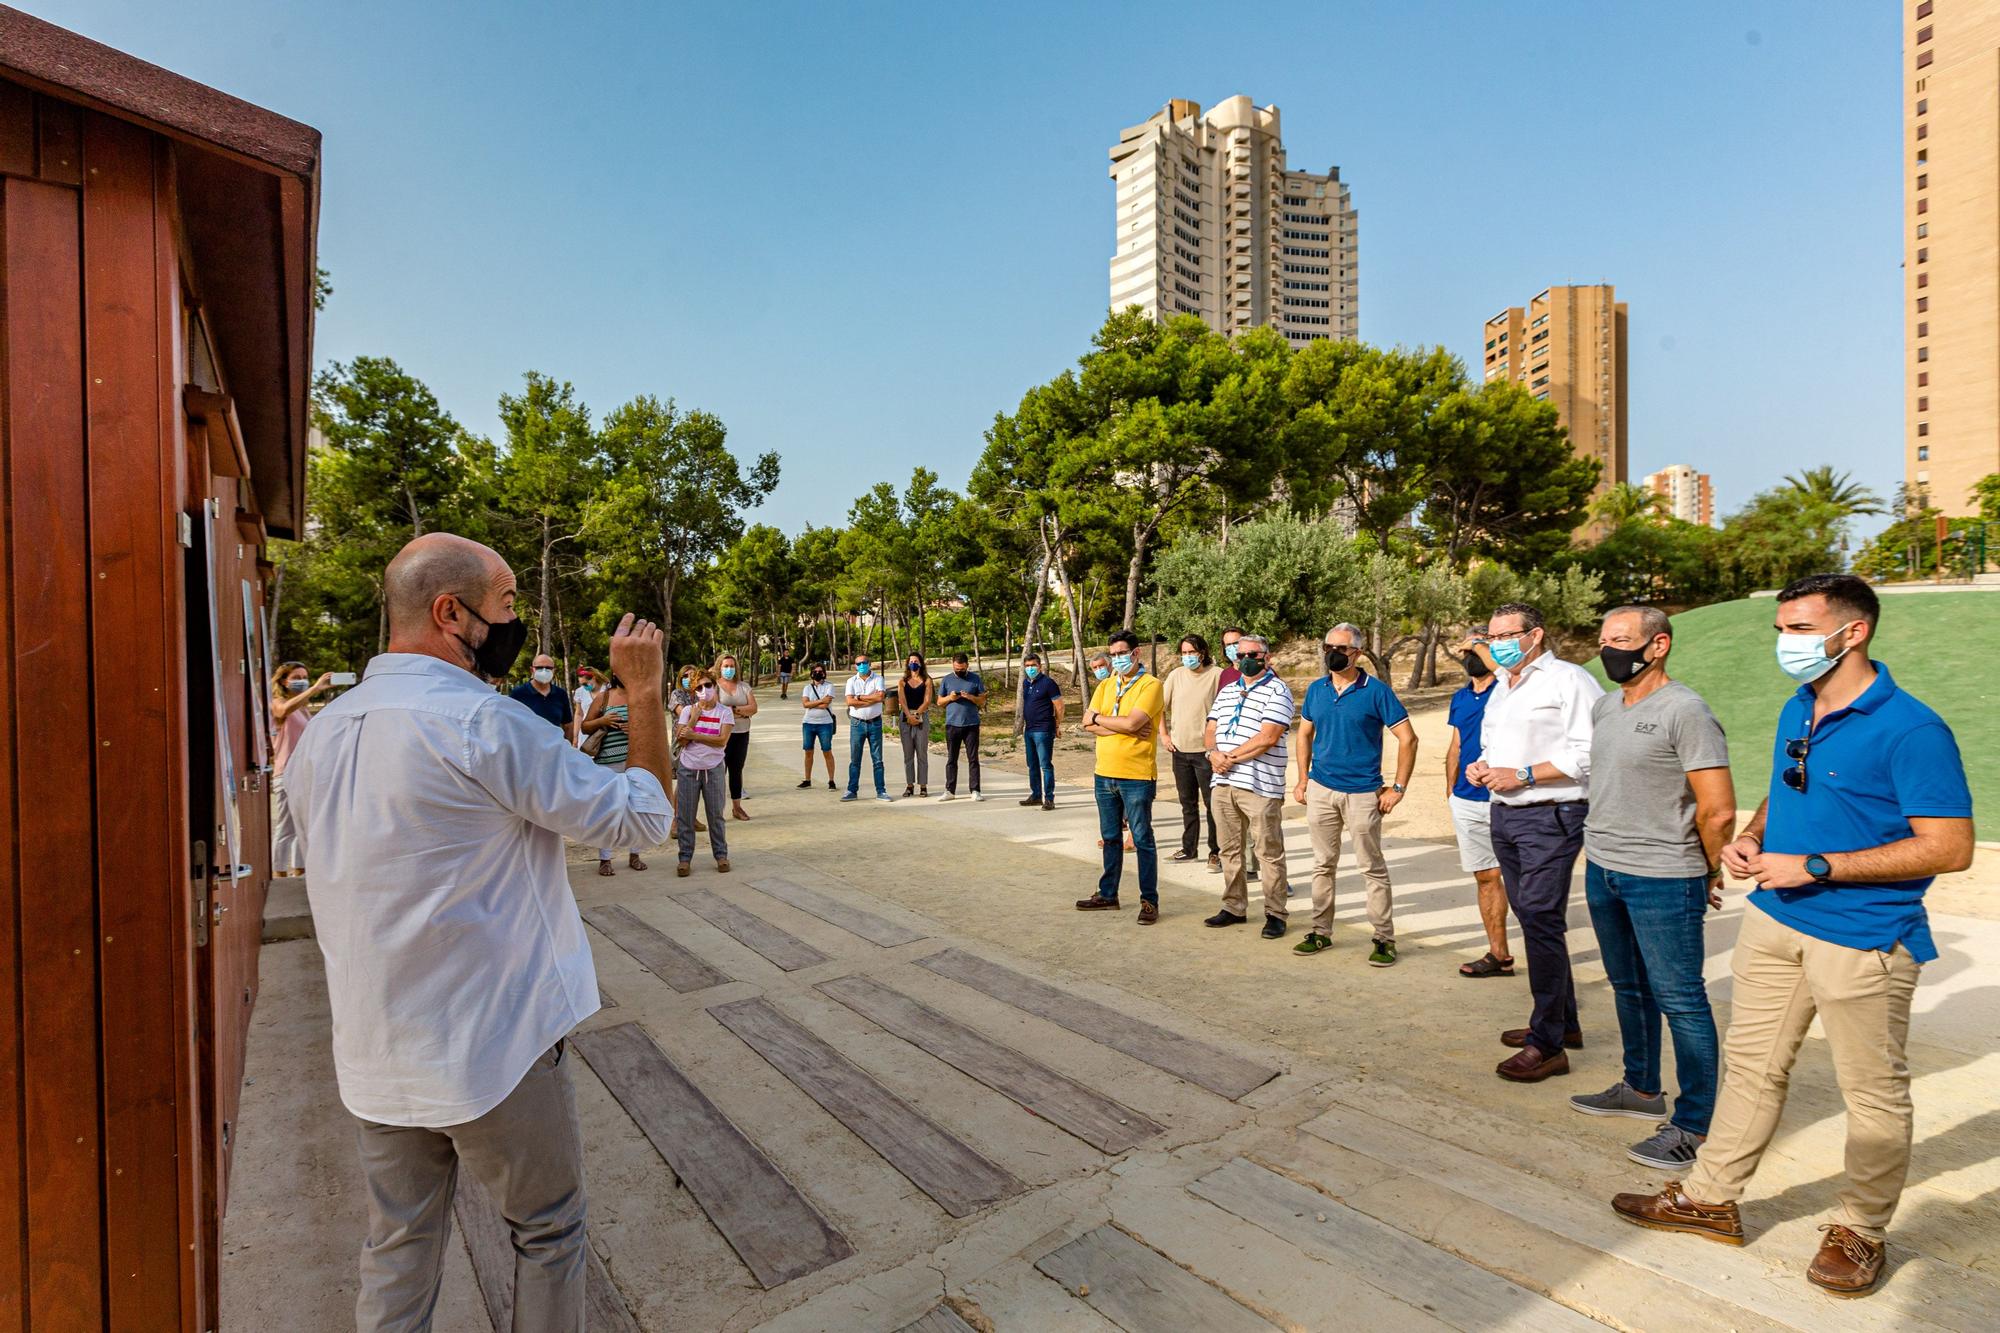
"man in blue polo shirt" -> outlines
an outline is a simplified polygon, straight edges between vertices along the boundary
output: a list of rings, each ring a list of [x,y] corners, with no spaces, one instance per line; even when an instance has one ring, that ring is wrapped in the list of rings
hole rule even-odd
[[[1053,750],[1065,707],[1062,689],[1044,671],[1040,653],[1024,653],[1020,711],[1029,782],[1029,794],[1020,804],[1028,806],[1040,805],[1044,810],[1054,810],[1054,787]]]
[[[532,660],[530,680],[514,687],[510,692],[510,697],[522,703],[546,721],[567,732],[574,719],[570,696],[562,686],[554,684],[555,666],[553,658],[546,654],[537,654]]]
[[[1329,630],[1322,641],[1326,675],[1309,685],[1300,714],[1300,747],[1309,757],[1298,778],[1292,799],[1305,804],[1315,860],[1312,887],[1314,919],[1306,937],[1293,951],[1309,956],[1330,948],[1334,909],[1334,886],[1343,830],[1348,834],[1367,887],[1366,902],[1374,940],[1369,965],[1388,968],[1396,961],[1390,878],[1381,843],[1381,821],[1403,798],[1414,770],[1418,742],[1407,712],[1390,687],[1359,669],[1360,632],[1358,627],[1343,623]],[[1383,729],[1397,737],[1398,749],[1396,781],[1386,787],[1382,781]]]
[[[1722,850],[1722,863],[1734,876],[1755,880],[1733,958],[1734,991],[1720,1098],[1691,1173],[1654,1195],[1620,1194],[1613,1209],[1640,1225],[1742,1244],[1738,1203],[1779,1123],[1792,1064],[1815,1016],[1819,1017],[1847,1107],[1846,1182],[1807,1277],[1814,1284],[1844,1297],[1868,1293],[1883,1271],[1885,1236],[1907,1174],[1913,1117],[1905,1049],[1912,999],[1921,965],[1936,957],[1922,898],[1934,876],[1970,866],[1974,840],[1970,794],[1954,737],[1937,713],[1898,688],[1887,667],[1868,658],[1881,608],[1874,590],[1852,575],[1815,575],[1795,582],[1778,594],[1778,665],[1802,685],[1780,712],[1770,793],[1742,834]]]

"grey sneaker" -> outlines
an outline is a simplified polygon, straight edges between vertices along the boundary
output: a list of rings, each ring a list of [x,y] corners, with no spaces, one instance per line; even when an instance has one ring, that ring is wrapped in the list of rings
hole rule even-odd
[[[1670,1123],[1662,1126],[1651,1138],[1628,1149],[1627,1156],[1633,1161],[1676,1176],[1683,1175],[1694,1163],[1703,1139]]]
[[[1599,1116],[1619,1116],[1658,1121],[1666,1120],[1668,1114],[1664,1094],[1644,1098],[1620,1081],[1599,1094],[1573,1096],[1570,1100],[1571,1109],[1587,1114]]]

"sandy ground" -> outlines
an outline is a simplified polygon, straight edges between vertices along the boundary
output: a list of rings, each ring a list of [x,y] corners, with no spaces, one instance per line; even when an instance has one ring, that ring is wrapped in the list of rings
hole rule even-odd
[[[797,791],[796,701],[772,702],[753,733],[748,822],[730,826],[736,875],[716,876],[703,847],[692,880],[674,880],[669,856],[605,880],[576,865],[572,881],[582,903],[622,902],[738,981],[692,995],[676,995],[593,932],[601,982],[617,1002],[590,1025],[637,1021],[856,1244],[857,1256],[771,1291],[760,1290],[601,1083],[579,1065],[595,1245],[644,1329],[900,1329],[942,1296],[1002,1329],[1111,1329],[1098,1303],[1039,1274],[1035,1258],[1108,1221],[1286,1328],[1548,1328],[1550,1313],[1456,1306],[1436,1284],[1464,1263],[1614,1328],[1987,1329],[2000,1302],[2000,990],[1980,963],[2000,950],[2000,924],[1933,902],[1941,959],[1924,970],[1909,1047],[1918,1120],[1910,1181],[1891,1241],[1896,1272],[1868,1302],[1832,1302],[1800,1279],[1839,1180],[1844,1113],[1823,1041],[1809,1040],[1795,1073],[1784,1125],[1743,1208],[1752,1243],[1742,1251],[1634,1231],[1607,1216],[1608,1194],[1658,1183],[1622,1155],[1649,1127],[1573,1115],[1565,1099],[1619,1078],[1616,1026],[1580,890],[1574,895],[1570,937],[1587,1037],[1570,1077],[1527,1088],[1496,1080],[1497,1032],[1527,1018],[1526,980],[1462,981],[1455,968],[1484,949],[1465,875],[1420,798],[1423,781],[1388,829],[1402,962],[1388,971],[1364,966],[1368,928],[1349,877],[1341,879],[1335,950],[1307,960],[1290,953],[1306,904],[1296,896],[1287,940],[1201,928],[1221,889],[1199,866],[1162,865],[1163,922],[1142,931],[1130,913],[1078,915],[1069,905],[1096,885],[1095,815],[1087,791],[1065,786],[1055,812],[1020,808],[1020,769],[995,757],[984,802],[841,803],[822,787]],[[349,1325],[358,1179],[326,1065],[323,989],[312,944],[267,947],[225,1246],[225,1328],[337,1329]],[[704,1013],[706,1005],[761,994],[1031,1186],[1026,1194],[965,1219],[951,1219]],[[811,989],[814,982],[857,971],[901,988],[1167,1125],[1160,1143],[1107,1158],[884,1033]],[[1278,1064],[1279,1078],[1233,1104],[913,965],[945,945],[960,947],[1168,1028]],[[1189,1195],[1190,1181],[1242,1157],[1322,1192],[1328,1224],[1364,1222],[1330,1249],[1250,1226]],[[831,962],[783,973],[681,906],[678,894],[717,892],[825,951]],[[769,874],[816,887],[931,936],[881,950],[753,890]],[[1728,1020],[1728,956],[1744,906],[1738,891],[1710,922],[1708,976],[1720,1023]],[[459,1251],[447,1273],[446,1316],[477,1321]],[[1421,773],[1442,764],[1435,709],[1420,715]],[[1289,863],[1303,894],[1306,830],[1288,820]],[[1954,893],[1976,906],[1996,881],[1991,863]]]

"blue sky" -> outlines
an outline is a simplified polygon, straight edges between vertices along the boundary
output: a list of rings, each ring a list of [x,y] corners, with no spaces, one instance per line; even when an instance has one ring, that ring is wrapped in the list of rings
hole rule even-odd
[[[1361,336],[1379,344],[1440,344],[1473,361],[1485,317],[1556,282],[1613,281],[1630,307],[1631,474],[1684,460],[1712,473],[1725,510],[1794,469],[1829,461],[1888,494],[1901,468],[1899,11],[1863,0],[1659,4],[1426,2],[1199,7],[1096,3],[727,5],[343,0],[24,0],[46,18],[317,126],[326,135],[321,245],[337,291],[318,328],[319,361],[386,353],[426,380],[469,427],[495,432],[495,399],[531,368],[572,380],[596,412],[645,391],[718,412],[738,453],[780,452],[785,480],[759,516],[788,530],[842,520],[850,497],[921,462],[961,486],[994,412],[1073,361],[1104,314],[1113,217],[1106,153],[1118,134],[1178,95],[1211,105],[1239,91],[1281,108],[1290,163],[1343,170],[1359,210]]]

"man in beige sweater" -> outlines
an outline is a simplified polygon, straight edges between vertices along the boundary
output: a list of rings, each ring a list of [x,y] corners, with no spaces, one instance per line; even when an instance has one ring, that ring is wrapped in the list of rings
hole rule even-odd
[[[1204,746],[1204,727],[1219,687],[1221,674],[1212,661],[1205,638],[1192,633],[1179,641],[1180,665],[1165,676],[1163,683],[1166,725],[1161,734],[1164,747],[1171,753],[1173,773],[1183,819],[1181,846],[1170,858],[1178,863],[1197,859],[1202,817],[1207,813],[1208,869],[1217,873],[1221,868],[1214,816],[1210,803],[1211,767]]]

